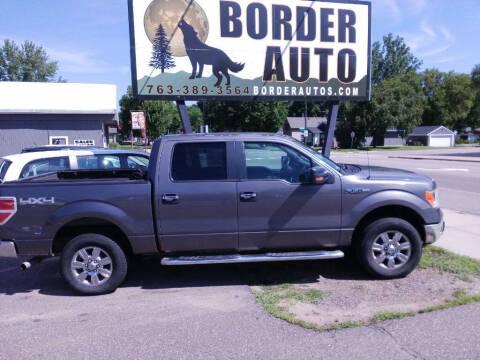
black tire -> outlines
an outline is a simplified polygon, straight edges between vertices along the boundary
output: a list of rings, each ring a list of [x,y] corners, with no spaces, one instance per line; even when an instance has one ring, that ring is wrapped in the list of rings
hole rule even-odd
[[[375,221],[368,225],[364,230],[359,240],[356,244],[356,254],[359,264],[369,273],[377,278],[386,279],[392,279],[405,277],[415,269],[421,259],[422,253],[422,241],[418,232],[412,224],[400,218],[384,218]],[[403,237],[394,244],[393,240],[402,233]],[[393,242],[387,242],[388,245],[380,245],[380,242],[385,243],[385,237]],[[382,246],[384,250],[377,250]],[[409,242],[411,248],[407,248]],[[382,254],[385,258],[382,262]],[[393,267],[391,262],[393,257]]]
[[[124,280],[126,276],[128,267],[127,260],[124,252],[120,246],[111,239],[103,235],[91,233],[92,234],[83,234],[76,237],[69,241],[62,252],[60,264],[61,268],[61,273],[64,279],[75,291],[85,295],[98,295],[110,293],[116,290]],[[94,258],[93,251],[99,251],[100,248],[100,254]],[[92,268],[82,268],[80,263],[84,263],[85,267],[92,266]],[[83,258],[87,255],[88,259]]]

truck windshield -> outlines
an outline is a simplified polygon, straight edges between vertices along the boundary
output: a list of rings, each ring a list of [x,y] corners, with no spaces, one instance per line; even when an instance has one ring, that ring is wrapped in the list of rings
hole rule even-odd
[[[315,157],[328,165],[343,175],[347,174],[345,172],[340,166],[330,159],[320,154],[320,153],[309,147],[297,140],[295,140],[297,144],[301,147],[306,150]]]
[[[11,163],[11,162],[4,159],[0,159],[0,183],[4,181],[7,171]]]

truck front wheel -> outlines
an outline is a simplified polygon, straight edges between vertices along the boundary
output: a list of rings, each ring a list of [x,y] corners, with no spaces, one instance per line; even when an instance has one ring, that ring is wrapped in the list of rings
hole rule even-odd
[[[365,228],[357,245],[356,251],[357,257],[359,262],[366,271],[378,278],[389,279],[404,277],[414,270],[421,258],[422,254],[422,242],[418,231],[408,222],[402,219],[396,218],[385,218],[374,221]]]
[[[127,273],[127,260],[125,254],[119,245],[109,238],[99,234],[82,234],[69,241],[63,251],[61,257],[61,273],[66,282],[77,292],[88,295],[95,295],[106,294],[114,291],[123,281]]]

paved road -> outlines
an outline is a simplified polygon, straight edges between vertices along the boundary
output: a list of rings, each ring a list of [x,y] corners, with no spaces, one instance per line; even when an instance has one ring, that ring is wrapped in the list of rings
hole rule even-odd
[[[269,316],[257,305],[248,285],[269,268],[280,264],[264,264],[169,268],[161,267],[156,261],[148,260],[136,266],[123,287],[113,294],[101,297],[77,297],[67,290],[56,272],[58,264],[55,259],[43,263],[27,275],[13,268],[14,262],[0,264],[0,327],[2,335],[0,350],[0,359],[157,359],[393,359],[397,360],[418,359],[476,359],[480,353],[478,334],[480,327],[480,303],[367,327],[320,333],[294,326]],[[319,276],[328,276],[330,267],[345,266],[335,262],[323,262],[317,267],[306,263],[294,265],[311,267],[311,277],[302,281],[313,281]]]
[[[440,189],[440,198],[441,206],[448,209],[480,215],[480,163],[476,162],[466,162],[431,160],[421,160],[392,158],[389,156],[397,156],[420,155],[424,154],[429,155],[445,155],[454,159],[455,155],[472,157],[480,159],[480,149],[470,149],[443,150],[423,150],[419,151],[371,152],[344,153],[334,152],[331,157],[335,162],[367,165],[369,160],[371,165],[406,169],[432,177],[436,180]]]

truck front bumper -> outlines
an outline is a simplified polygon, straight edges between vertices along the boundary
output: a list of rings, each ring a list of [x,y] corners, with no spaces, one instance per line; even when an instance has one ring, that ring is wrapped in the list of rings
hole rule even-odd
[[[18,258],[17,253],[14,242],[10,241],[0,241],[0,258]]]
[[[436,224],[425,225],[425,243],[427,244],[431,244],[435,242],[443,235],[445,228],[445,222],[443,219],[440,223]]]

